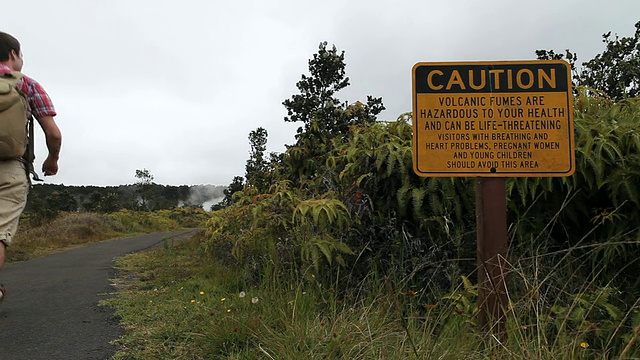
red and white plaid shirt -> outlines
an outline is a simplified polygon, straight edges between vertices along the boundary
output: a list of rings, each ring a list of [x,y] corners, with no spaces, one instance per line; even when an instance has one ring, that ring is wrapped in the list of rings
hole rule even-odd
[[[35,80],[27,76],[23,76],[18,82],[17,85],[18,89],[22,91],[26,96],[30,108],[29,112],[37,118],[44,116],[56,116],[56,112],[53,104],[50,98],[42,86]],[[5,64],[0,64],[0,73],[12,72],[11,68]]]

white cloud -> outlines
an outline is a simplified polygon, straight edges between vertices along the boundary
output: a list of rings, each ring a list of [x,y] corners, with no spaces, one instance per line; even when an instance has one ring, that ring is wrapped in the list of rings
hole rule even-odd
[[[228,184],[234,175],[242,175],[249,150],[248,133],[261,125],[269,132],[268,151],[283,151],[285,144],[291,144],[298,124],[284,123],[285,110],[281,103],[297,91],[295,85],[321,40],[346,51],[347,72],[352,85],[337,96],[346,101],[365,100],[367,95],[382,97],[387,109],[379,118],[391,120],[410,109],[411,67],[419,61],[446,61],[534,59],[536,49],[574,50],[584,62],[603,50],[600,35],[609,31],[630,37],[640,14],[640,1],[563,0],[519,1],[506,0],[396,1],[363,0],[310,2],[290,0],[262,1],[143,0],[113,0],[104,2],[24,0],[12,4],[12,11],[0,13],[1,30],[17,35],[23,45],[26,61],[25,72],[40,81],[47,88],[59,111],[58,122],[65,136],[59,174],[46,181],[71,185],[116,185],[134,182],[135,169],[147,168],[162,184]],[[39,132],[38,159],[39,163],[47,152]]]

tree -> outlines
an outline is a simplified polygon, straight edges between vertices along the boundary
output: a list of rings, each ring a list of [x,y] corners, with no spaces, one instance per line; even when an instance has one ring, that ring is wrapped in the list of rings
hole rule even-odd
[[[149,202],[151,197],[151,192],[154,178],[150,171],[146,169],[140,170],[136,170],[135,176],[138,180],[136,184],[137,187],[136,192],[138,196],[139,202],[141,209],[146,210],[150,210],[150,206]]]
[[[45,198],[48,207],[53,210],[57,212],[61,211],[66,212],[74,212],[78,210],[78,204],[74,196],[67,190],[63,190],[61,191],[55,191]]]
[[[237,192],[242,191],[244,187],[244,181],[243,177],[239,176],[235,176],[230,185],[224,191],[223,189],[224,197],[219,203],[212,206],[211,209],[213,211],[221,209],[227,207],[233,203],[233,195]]]
[[[333,136],[347,133],[350,125],[362,123],[371,123],[375,121],[377,115],[384,110],[381,98],[375,98],[368,96],[366,105],[358,102],[356,107],[349,107],[347,102],[343,103],[334,95],[349,85],[349,79],[345,74],[344,50],[340,54],[334,45],[331,49],[327,49],[327,42],[321,42],[318,51],[309,62],[309,67],[310,76],[302,75],[301,79],[296,85],[301,92],[282,102],[289,114],[283,119],[287,122],[303,122],[304,126],[298,129],[298,138],[303,133],[318,133]]]
[[[349,85],[349,79],[345,74],[344,50],[340,54],[334,45],[331,49],[327,49],[327,42],[321,42],[318,51],[309,62],[309,76],[303,74],[301,79],[296,85],[300,92],[282,103],[289,114],[283,119],[287,122],[302,122],[303,126],[298,128],[296,137],[297,143],[289,148],[288,155],[284,161],[289,169],[291,179],[297,182],[315,176],[322,167],[331,148],[332,139],[340,137],[346,140],[351,126],[374,123],[378,114],[385,109],[380,98],[374,98],[368,95],[366,104],[359,102],[351,104],[343,103],[336,97],[336,93]]]
[[[34,193],[35,194],[30,194],[29,198],[30,208],[24,213],[28,213],[29,224],[32,226],[40,226],[46,223],[49,223],[55,219],[58,215],[60,211],[58,209],[54,209],[49,206],[46,198],[43,199],[41,195]]]
[[[89,196],[87,200],[83,203],[83,207],[85,211],[92,212],[100,212],[101,208],[101,204],[103,200],[103,198],[102,194],[97,191],[93,191]]]
[[[115,212],[121,209],[118,193],[109,192],[104,197],[103,195],[102,200],[100,203],[100,211],[106,213],[110,213]]]
[[[573,78],[576,85],[584,86],[603,91],[609,95],[613,100],[620,100],[626,97],[634,97],[640,95],[640,21],[635,24],[636,30],[634,36],[621,38],[617,35],[612,37],[611,32],[601,35],[607,49],[587,62],[583,62],[581,71],[575,71]],[[537,50],[536,54],[540,60],[556,59],[565,59],[574,67],[577,60],[576,54],[566,50],[565,54],[557,53],[552,50]]]
[[[250,157],[246,163],[246,176],[247,184],[254,186],[261,192],[266,191],[269,184],[267,172],[268,172],[268,164],[265,158],[266,145],[268,134],[264,128],[260,127],[255,130],[250,132],[249,139],[251,148],[250,153]]]
[[[40,193],[36,192],[30,193],[28,200],[28,205],[25,209],[25,213],[28,214],[32,225],[38,226],[53,221],[62,212],[74,212],[78,210],[78,202],[68,189],[60,190],[59,186],[56,189],[48,193]]]

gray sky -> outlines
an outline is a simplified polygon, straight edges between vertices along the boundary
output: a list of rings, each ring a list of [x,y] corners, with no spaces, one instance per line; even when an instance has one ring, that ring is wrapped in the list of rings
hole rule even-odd
[[[393,0],[327,0],[319,1],[291,0],[253,1],[186,0],[178,1],[156,0],[22,0],[11,3],[11,11],[0,12],[0,29],[20,39],[25,57],[24,73],[37,79],[48,91],[58,110],[57,121],[64,135],[59,174],[45,182],[69,185],[115,185],[135,183],[135,170],[146,168],[155,176],[155,182],[167,185],[228,184],[235,175],[243,175],[249,150],[248,133],[260,126],[268,130],[268,151],[283,152],[285,144],[293,144],[297,124],[285,123],[282,102],[298,91],[295,86],[322,40],[346,52],[347,73],[352,85],[337,95],[342,101],[365,101],[367,95],[382,97],[387,109],[378,119],[392,120],[411,109],[411,68],[415,63],[425,61],[534,60],[536,49],[552,49],[563,52],[567,47],[578,54],[580,63],[605,50],[600,36],[607,31],[631,37],[640,18],[640,0],[484,0]],[[46,155],[42,132],[38,130],[37,169]]]

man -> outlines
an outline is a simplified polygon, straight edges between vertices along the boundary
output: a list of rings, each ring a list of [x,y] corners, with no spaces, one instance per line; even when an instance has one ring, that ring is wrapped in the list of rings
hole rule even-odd
[[[26,204],[30,182],[25,160],[18,157],[18,159],[0,161],[0,270],[4,264],[6,247],[10,246],[13,237],[17,231],[19,218]],[[58,159],[61,146],[61,133],[54,119],[56,113],[53,105],[49,97],[41,85],[31,78],[24,76],[16,84],[17,88],[24,94],[27,100],[29,114],[33,115],[40,125],[45,135],[48,155],[43,164],[42,169],[45,176],[54,175],[58,172]],[[23,56],[20,43],[16,38],[4,32],[0,32],[0,75],[16,71],[21,73],[23,66]],[[0,284],[0,301],[6,294],[6,289]]]

